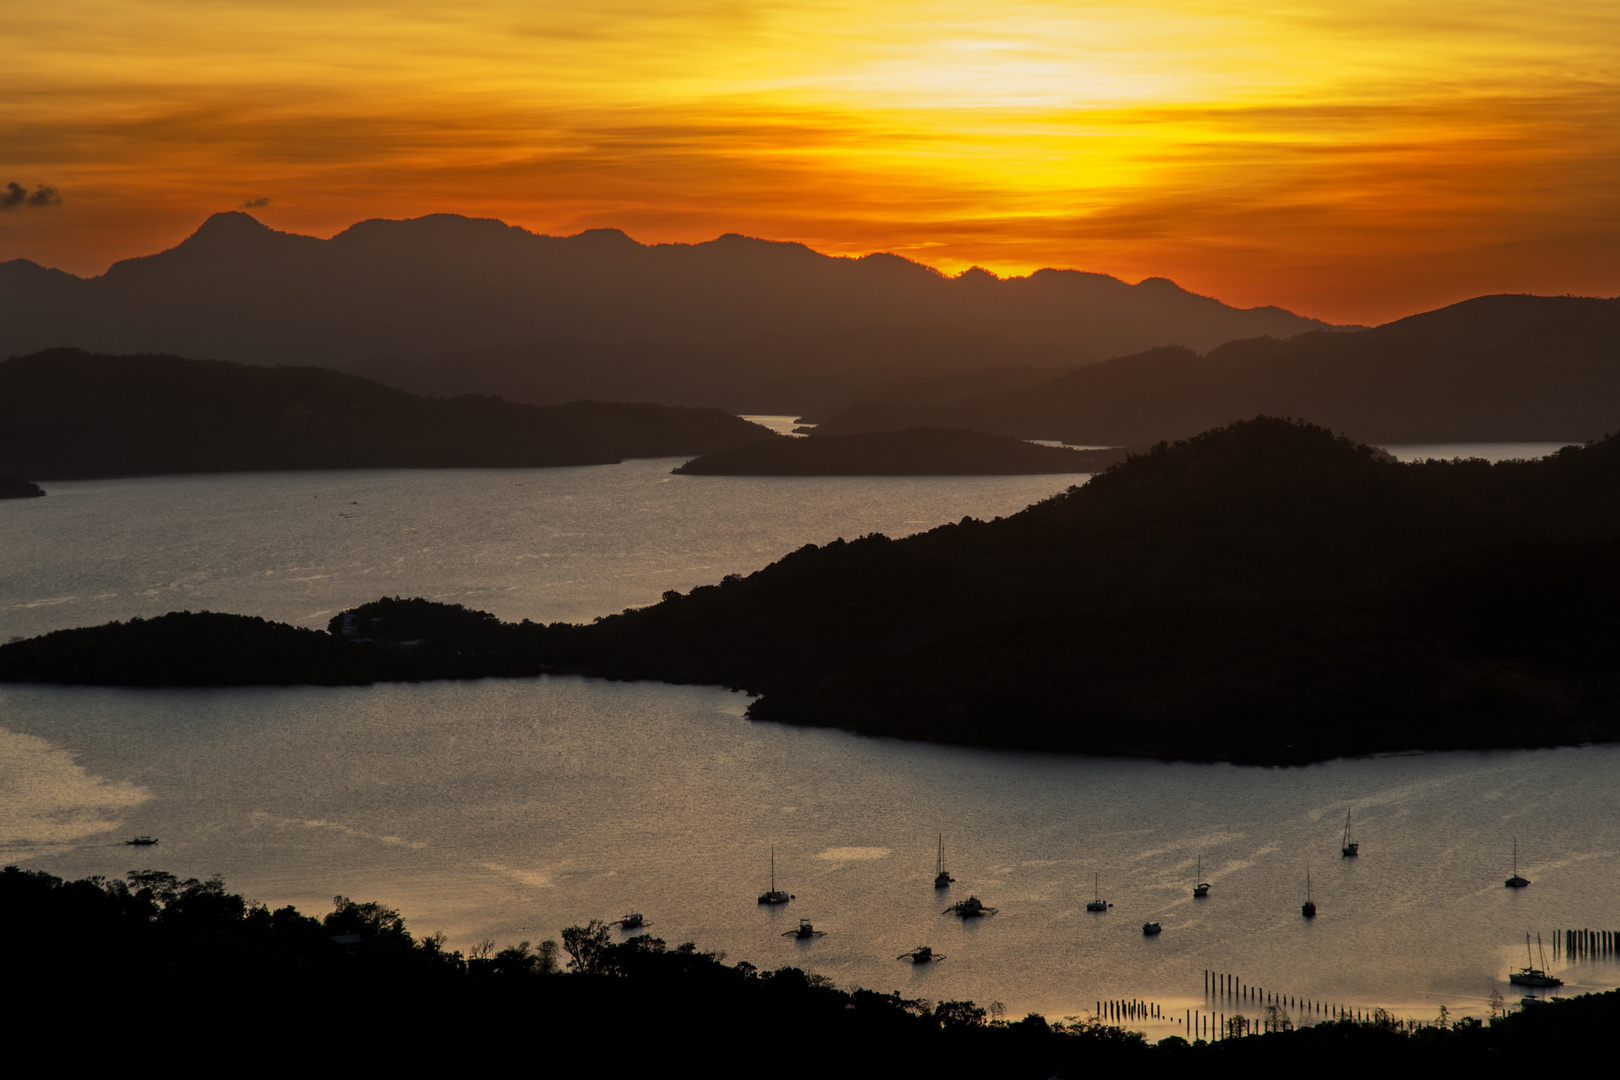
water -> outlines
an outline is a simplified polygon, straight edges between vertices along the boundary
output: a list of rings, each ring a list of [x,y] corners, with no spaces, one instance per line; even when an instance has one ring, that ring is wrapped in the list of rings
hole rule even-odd
[[[0,686],[0,858],[71,877],[159,867],[185,876],[218,874],[253,898],[322,913],[335,893],[397,906],[417,933],[445,932],[454,947],[555,938],[566,925],[642,911],[655,934],[768,966],[794,962],[839,982],[941,1000],[966,997],[1055,1016],[1088,1013],[1098,999],[1145,997],[1173,1012],[1203,1007],[1202,971],[1214,968],[1275,991],[1431,1018],[1441,1005],[1477,1015],[1523,957],[1523,934],[1563,927],[1619,928],[1620,811],[1611,795],[1620,749],[1400,756],[1281,771],[967,751],[745,721],[743,697],[711,688],[541,678],[365,687],[150,691]],[[668,477],[669,461],[609,468],[455,473],[343,473],[171,478],[48,485],[51,498],[0,506],[7,565],[0,572],[0,633],[21,633],[190,605],[319,623],[330,610],[387,592],[462,600],[511,617],[585,618],[763,564],[803,542],[1009,512],[1068,484],[1067,477],[814,481]],[[1620,983],[1613,962],[1558,962],[1569,993]],[[780,886],[798,897],[780,909],[758,906],[774,843]],[[940,911],[971,892],[1001,912],[967,924]],[[931,885],[939,833],[957,885],[937,893]],[[1363,856],[1339,859],[1340,830],[1351,807]],[[921,968],[893,958],[924,943],[949,959]],[[1310,924],[1298,916],[1308,864],[1321,914]],[[1530,889],[1504,890],[1515,837]],[[802,917],[829,933],[810,943],[780,936]],[[1195,903],[1189,893],[1199,856],[1213,895]],[[1087,915],[1095,874],[1113,910]],[[143,832],[162,838],[158,848],[128,849],[120,840]],[[1164,934],[1145,941],[1140,924],[1158,919]]]

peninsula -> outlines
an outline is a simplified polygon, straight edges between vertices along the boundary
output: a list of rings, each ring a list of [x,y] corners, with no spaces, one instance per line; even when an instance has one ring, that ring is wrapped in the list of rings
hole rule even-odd
[[[1081,450],[1032,444],[1022,440],[961,429],[917,428],[839,436],[815,436],[766,440],[700,457],[672,471],[685,475],[814,476],[895,475],[1002,475],[1098,472],[1125,459],[1125,449]]]
[[[385,599],[334,617],[327,636],[233,616],[184,615],[55,633],[0,647],[0,680],[146,685],[251,682],[351,682],[552,672],[731,686],[756,694],[751,717],[921,740],[1065,752],[1284,765],[1389,751],[1550,746],[1620,739],[1620,631],[1611,616],[1620,599],[1620,437],[1528,462],[1453,461],[1405,464],[1312,425],[1260,417],[1155,448],[1005,520],[966,520],[898,541],[878,535],[803,548],[762,569],[584,625],[501,624],[490,616],[420,600]],[[255,637],[277,635],[289,662],[266,677]],[[227,633],[203,622],[236,619]]]

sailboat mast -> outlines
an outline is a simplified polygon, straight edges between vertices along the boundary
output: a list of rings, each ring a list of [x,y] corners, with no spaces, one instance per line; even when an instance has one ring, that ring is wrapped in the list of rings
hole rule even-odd
[[[776,890],[776,884],[774,874],[774,845],[772,845],[770,854],[771,876],[771,881],[770,890],[773,894]]]

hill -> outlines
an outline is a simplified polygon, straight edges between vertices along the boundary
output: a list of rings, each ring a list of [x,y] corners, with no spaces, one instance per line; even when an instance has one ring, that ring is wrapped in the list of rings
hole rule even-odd
[[[51,479],[195,472],[386,467],[522,467],[614,463],[627,456],[692,455],[722,450],[770,436],[769,430],[718,410],[583,402],[543,409],[490,397],[425,398],[322,368],[271,368],[159,355],[105,357],[62,348],[0,362],[0,471]]]
[[[763,570],[583,625],[501,624],[488,616],[418,600],[381,600],[334,618],[329,632],[352,642],[266,681],[331,682],[558,672],[731,686],[757,693],[750,716],[910,739],[1050,751],[1281,764],[1387,751],[1548,746],[1620,739],[1620,631],[1611,615],[1620,600],[1620,437],[1528,462],[1401,462],[1313,426],[1260,417],[1136,456],[1071,490],[1005,519],[962,522],[896,541],[878,535],[799,549]],[[0,680],[153,684],[242,681],[243,633],[282,634],[269,623],[222,635],[186,627],[204,616],[66,631],[0,647]]]
[[[818,434],[844,434],[916,425],[967,427],[1020,438],[1052,439],[1080,445],[1133,445],[1180,437],[1253,414],[1303,416],[1367,442],[1582,441],[1620,428],[1620,299],[1490,295],[1353,334],[1312,332],[1286,340],[1263,338],[1232,341],[1201,354],[1187,348],[1160,348],[1087,366],[1045,379],[966,386],[963,377],[913,380],[870,391],[806,419],[819,422]]]
[[[15,477],[0,475],[0,499],[41,497],[46,494],[42,489],[32,482]]]
[[[695,475],[812,476],[824,475],[1002,475],[1098,472],[1125,457],[1123,451],[1086,451],[1036,445],[1019,440],[955,429],[918,428],[901,431],[865,433],[854,435],[768,440],[700,457],[673,470],[676,474]]]
[[[549,405],[545,381],[566,376],[569,396],[723,405],[736,411],[781,411],[802,406],[771,397],[781,386],[883,372],[928,372],[1013,363],[1049,366],[1088,361],[1168,343],[1206,349],[1233,338],[1295,334],[1327,325],[1274,308],[1236,309],[1154,278],[1133,286],[1102,274],[1052,269],[1002,281],[980,270],[953,279],[898,256],[830,257],[799,245],[727,235],[705,243],[642,245],[616,230],[593,230],[569,237],[542,236],[497,221],[438,215],[405,221],[365,220],[327,240],[275,231],[240,212],[217,214],[171,250],[117,263],[99,278],[83,279],[18,259],[0,265],[0,356],[65,345],[101,352],[165,352],[255,363],[346,365],[376,358],[359,373],[428,394],[496,393]],[[469,354],[501,369],[500,386],[468,361]]]

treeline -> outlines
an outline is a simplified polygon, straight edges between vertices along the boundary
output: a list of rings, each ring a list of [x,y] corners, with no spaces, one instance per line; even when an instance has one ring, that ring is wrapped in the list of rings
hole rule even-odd
[[[54,479],[206,472],[352,468],[532,467],[615,463],[626,457],[693,455],[714,452],[773,437],[768,429],[717,409],[589,402],[541,408],[487,396],[423,397],[323,368],[254,366],[163,355],[105,356],[69,349],[56,349],[0,361],[0,473]]]
[[[769,970],[644,935],[623,940],[599,922],[567,928],[558,943],[483,944],[468,954],[446,949],[442,936],[414,937],[396,910],[339,896],[319,920],[290,906],[274,909],[229,892],[220,879],[182,881],[161,870],[71,881],[10,866],[0,872],[0,920],[10,932],[7,961],[14,1030],[35,1038],[136,1039],[144,1049],[186,1047],[193,1053],[251,1050],[256,1060],[303,1057],[316,1050],[328,1061],[445,1063],[494,1054],[513,1042],[562,1063],[569,1072],[692,1071],[708,1076],[895,1076],[943,1060],[971,1075],[1034,1079],[1118,1067],[1147,1072],[1272,1063],[1447,1065],[1543,1061],[1549,1047],[1597,1046],[1620,1011],[1620,992],[1541,1005],[1485,1023],[1469,1020],[1414,1028],[1383,1016],[1370,1023],[1343,1022],[1208,1043],[1172,1037],[1150,1046],[1140,1034],[1077,1017],[1054,1023],[1036,1014],[1011,1022],[973,1001],[936,1002],[861,989],[848,990],[792,966]]]

